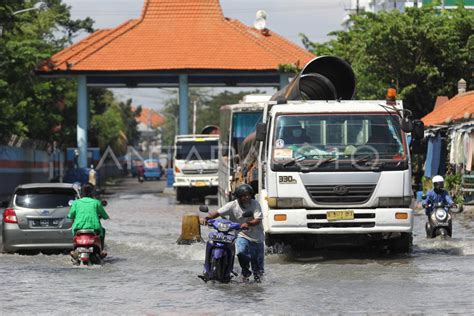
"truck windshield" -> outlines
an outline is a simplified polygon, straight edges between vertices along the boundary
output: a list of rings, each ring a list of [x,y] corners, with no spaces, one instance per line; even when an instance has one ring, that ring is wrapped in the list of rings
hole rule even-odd
[[[331,158],[328,162],[336,161],[351,161],[357,163],[370,160],[406,160],[406,151],[398,117],[387,113],[379,114],[362,114],[333,113],[329,114],[281,115],[277,117],[275,133],[273,143],[273,162],[314,160],[322,161]]]
[[[259,111],[260,112],[241,112],[235,113],[232,122],[232,145],[236,153],[240,152],[240,146],[245,138],[251,133],[255,131],[257,123],[262,121],[263,112]]]
[[[218,141],[214,140],[210,141],[181,141],[176,143],[176,160],[205,160],[218,159]]]

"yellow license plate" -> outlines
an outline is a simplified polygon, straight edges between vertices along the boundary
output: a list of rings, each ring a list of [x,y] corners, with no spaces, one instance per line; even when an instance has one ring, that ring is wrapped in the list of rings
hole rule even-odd
[[[350,220],[354,219],[354,211],[327,211],[327,219],[328,221],[337,220]]]
[[[194,182],[194,186],[198,187],[202,187],[207,185],[207,183],[202,181],[196,181],[198,182]]]

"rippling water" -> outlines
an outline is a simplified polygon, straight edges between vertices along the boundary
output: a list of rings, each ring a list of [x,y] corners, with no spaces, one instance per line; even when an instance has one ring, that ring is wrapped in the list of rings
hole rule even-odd
[[[180,233],[182,216],[187,213],[196,213],[197,205],[175,205],[173,197],[149,194],[123,194],[109,198],[108,211],[112,219],[104,224],[107,229],[107,244],[109,255],[103,267],[73,267],[67,255],[0,255],[0,301],[2,313],[53,314],[83,313],[138,314],[168,313],[173,314],[220,314],[224,312],[231,314],[289,314],[342,313],[346,314],[387,313],[455,313],[468,314],[474,312],[474,237],[470,218],[458,215],[454,223],[454,238],[446,241],[424,239],[424,216],[415,217],[415,244],[413,254],[406,256],[392,256],[351,251],[302,253],[298,257],[288,254],[266,255],[266,276],[262,284],[233,282],[223,285],[202,282],[197,276],[201,271],[204,258],[204,243],[178,247],[176,241]],[[206,227],[203,231],[203,237],[208,232]]]

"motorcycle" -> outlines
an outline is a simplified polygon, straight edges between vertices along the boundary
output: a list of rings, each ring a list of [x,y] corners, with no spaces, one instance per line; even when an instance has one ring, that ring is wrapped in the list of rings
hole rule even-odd
[[[104,256],[102,255],[103,253],[102,242],[99,233],[94,230],[86,229],[82,230],[78,230],[75,235],[73,239],[73,249],[70,254],[71,254],[71,259],[74,265],[81,265],[81,264],[89,266],[95,264],[102,265]],[[107,201],[103,200],[101,202],[104,207],[107,205]]]
[[[206,282],[213,280],[223,283],[229,283],[233,276],[239,276],[233,270],[235,254],[235,241],[237,237],[237,231],[240,230],[240,224],[224,219],[207,219],[207,225],[215,230],[211,231],[208,236],[209,237],[206,246],[206,259],[204,265],[204,270],[203,275],[197,276]],[[200,212],[208,212],[208,206],[200,206]]]
[[[101,264],[103,263],[103,259],[101,255],[102,251],[102,246],[100,236],[98,233],[93,230],[78,230],[73,239],[73,251],[71,255],[72,260],[75,265],[80,265],[81,263],[84,265]]]
[[[432,212],[428,215],[427,221],[425,225],[426,234],[427,238],[436,238],[438,235],[444,238],[452,236],[452,216],[450,208],[452,207],[442,202],[439,202],[434,204],[436,205],[429,204],[425,207],[432,208]]]

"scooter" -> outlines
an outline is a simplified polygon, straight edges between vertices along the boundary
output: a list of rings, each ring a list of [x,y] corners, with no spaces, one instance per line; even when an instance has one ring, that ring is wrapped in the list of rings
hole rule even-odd
[[[75,265],[88,265],[97,264],[101,265],[103,263],[103,259],[101,255],[102,251],[102,246],[101,242],[100,235],[93,230],[78,230],[73,239],[73,250],[71,253],[71,259]]]
[[[442,238],[451,237],[452,235],[452,216],[450,206],[442,202],[439,202],[434,205],[430,204],[426,206],[432,208],[432,212],[428,215],[427,221],[425,225],[426,234],[427,238],[435,238],[440,235]]]
[[[208,226],[213,228],[214,230],[209,233],[206,248],[206,257],[204,265],[204,274],[197,276],[206,282],[211,281],[217,281],[223,283],[229,283],[233,276],[239,276],[233,270],[235,254],[235,246],[234,244],[237,237],[236,231],[240,230],[240,224],[224,219],[209,219],[207,222]],[[200,206],[200,212],[208,212],[208,206]]]
[[[104,256],[102,256],[102,242],[100,236],[100,234],[93,230],[87,230],[78,230],[75,235],[73,239],[73,249],[70,254],[71,254],[71,259],[74,265],[88,265],[97,264],[102,265]],[[104,207],[108,204],[106,200],[102,200],[101,202]]]

